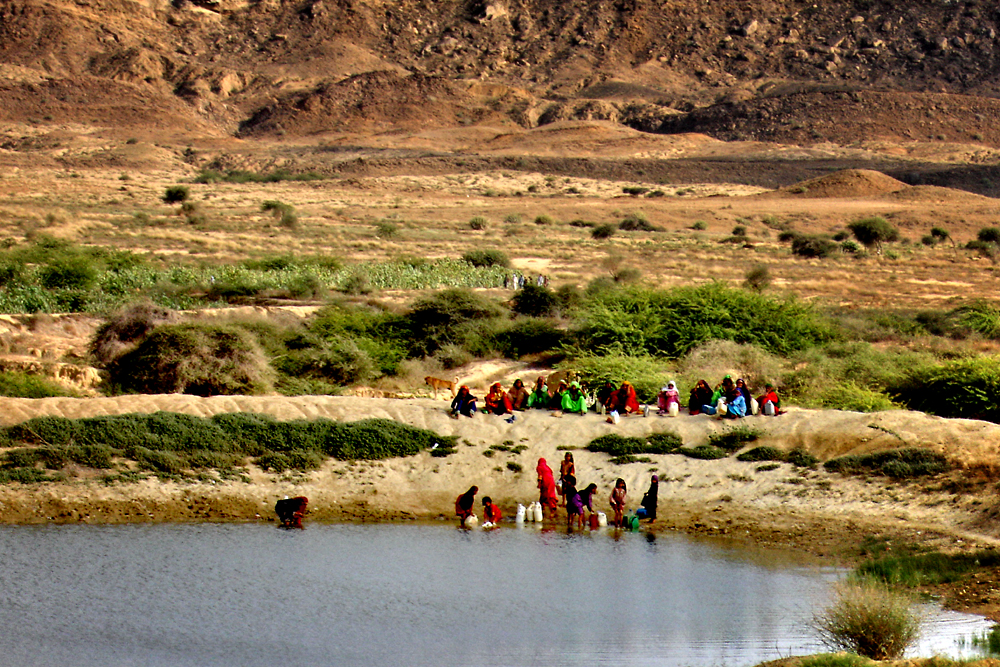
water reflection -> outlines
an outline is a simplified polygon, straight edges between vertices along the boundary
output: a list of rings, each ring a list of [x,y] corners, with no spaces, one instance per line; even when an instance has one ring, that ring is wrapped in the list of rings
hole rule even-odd
[[[767,659],[820,649],[807,626],[814,610],[826,602],[836,571],[792,565],[673,535],[503,528],[497,531],[461,531],[439,526],[311,526],[305,531],[279,531],[270,526],[166,525],[107,527],[0,527],[0,623],[4,629],[0,665],[104,665],[500,665],[749,665]],[[951,644],[922,654],[951,651],[955,636],[987,628],[982,618],[934,615],[930,634]]]

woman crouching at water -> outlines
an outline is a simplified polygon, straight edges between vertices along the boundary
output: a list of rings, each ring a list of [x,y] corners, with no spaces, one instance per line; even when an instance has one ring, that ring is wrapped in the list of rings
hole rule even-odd
[[[478,486],[472,486],[467,492],[458,496],[455,502],[455,511],[460,520],[461,525],[464,526],[467,519],[473,515],[475,497],[478,492]]]

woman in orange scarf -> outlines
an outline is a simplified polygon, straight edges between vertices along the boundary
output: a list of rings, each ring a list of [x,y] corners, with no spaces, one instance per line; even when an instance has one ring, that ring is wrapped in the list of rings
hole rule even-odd
[[[503,415],[511,413],[512,407],[508,394],[503,390],[500,382],[496,382],[491,387],[489,392],[484,400],[485,406],[487,413],[498,415]]]
[[[616,393],[613,400],[614,409],[618,411],[623,416],[627,414],[637,413],[641,410],[637,397],[635,389],[630,382],[626,381],[622,383],[621,387]]]
[[[538,477],[538,487],[540,491],[540,504],[545,508],[550,509],[554,513],[558,506],[559,502],[553,473],[551,469],[547,464],[545,458],[540,458],[537,465],[536,470]]]

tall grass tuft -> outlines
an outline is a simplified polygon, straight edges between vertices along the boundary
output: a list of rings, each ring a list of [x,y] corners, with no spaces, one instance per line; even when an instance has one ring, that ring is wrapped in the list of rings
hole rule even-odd
[[[871,584],[846,583],[838,587],[834,603],[818,614],[814,621],[814,626],[825,643],[833,649],[849,651],[871,659],[882,660],[900,657],[904,652],[919,636],[920,618],[911,608],[911,601],[908,596]]]

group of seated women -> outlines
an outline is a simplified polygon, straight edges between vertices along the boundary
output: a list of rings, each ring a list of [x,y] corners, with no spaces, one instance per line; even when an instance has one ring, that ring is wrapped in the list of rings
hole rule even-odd
[[[484,400],[484,409],[488,414],[505,415],[529,409],[544,409],[585,415],[591,402],[579,382],[559,381],[555,390],[550,390],[544,377],[538,377],[533,390],[529,392],[521,379],[515,380],[510,390],[505,392],[500,382],[494,382]],[[735,419],[751,414],[780,415],[780,401],[773,385],[765,383],[765,392],[755,400],[743,379],[733,380],[729,374],[712,389],[705,380],[699,380],[690,393],[688,408],[691,415],[706,414]],[[603,413],[615,413],[621,416],[633,414],[648,414],[648,409],[639,403],[634,386],[626,380],[616,389],[614,384],[607,380],[596,392],[594,408]],[[657,414],[676,416],[680,408],[680,394],[675,382],[671,381],[657,394]],[[451,416],[464,415],[470,417],[477,412],[477,398],[473,396],[468,386],[462,385],[451,403]]]

